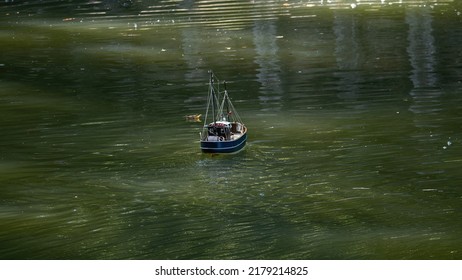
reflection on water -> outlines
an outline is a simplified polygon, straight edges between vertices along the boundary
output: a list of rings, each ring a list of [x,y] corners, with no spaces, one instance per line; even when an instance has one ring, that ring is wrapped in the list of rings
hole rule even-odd
[[[413,87],[410,93],[413,100],[413,104],[409,109],[416,114],[416,127],[429,125],[428,119],[419,124],[419,115],[425,118],[431,118],[431,116],[438,113],[442,109],[439,100],[441,92],[438,88],[438,82],[435,69],[436,63],[435,59],[436,49],[435,49],[432,24],[432,16],[428,8],[407,10],[406,15],[406,21],[409,26],[408,38],[409,44],[407,49],[409,54],[409,58],[412,69],[410,77]]]
[[[432,34],[433,30],[432,25],[432,16],[430,8],[423,8],[419,9],[406,9],[406,21],[409,26],[408,40],[409,42],[408,51],[410,58],[411,65],[413,69],[411,79],[414,85],[414,88],[435,87],[437,83],[435,69],[435,60],[434,56],[436,52],[434,44],[434,39]]]
[[[436,65],[435,57],[436,51],[434,38],[432,34],[433,30],[432,25],[432,14],[428,7],[418,9],[408,9],[406,12],[406,21],[409,26],[408,39],[409,44],[407,49],[409,54],[409,58],[412,69],[410,77],[413,87],[410,93],[413,100],[410,110],[416,114],[416,127],[430,125],[427,120],[433,115],[442,109],[441,104],[438,100],[442,92],[438,88],[438,83],[437,74],[435,69]],[[419,124],[419,115],[427,119]]]
[[[280,65],[278,57],[279,53],[279,49],[277,44],[276,23],[271,20],[267,21],[255,21],[253,29],[253,38],[255,46],[256,56],[255,62],[258,66],[257,81],[261,84],[259,100],[266,109],[272,111],[278,111],[280,104],[280,100],[282,96],[281,80],[279,76],[281,72]]]
[[[360,33],[358,19],[353,14],[336,11],[334,18],[334,32],[336,39],[336,48],[335,52],[338,69],[336,76],[342,81],[341,86],[345,89],[339,97],[346,100],[352,99],[356,101],[359,89],[358,88],[361,83],[361,77],[359,76],[360,60],[359,54],[361,54],[359,34]],[[355,110],[360,108],[351,108]]]
[[[419,145],[416,148],[420,154],[422,167],[417,173],[421,175],[438,174],[444,174],[446,171],[440,167],[441,160],[434,156],[437,151],[430,146],[438,147],[440,149],[445,149],[452,144],[451,135],[445,135],[440,129],[439,123],[443,121],[440,116],[440,112],[444,110],[441,100],[442,92],[438,81],[436,67],[436,56],[435,40],[433,36],[434,31],[432,25],[433,17],[429,8],[420,8],[406,10],[406,21],[409,26],[408,39],[409,44],[407,48],[410,62],[412,68],[410,77],[413,87],[410,93],[412,100],[409,110],[416,115],[414,117],[414,122],[416,129],[415,135],[412,136]],[[436,190],[440,187],[435,184],[434,189]]]
[[[461,208],[460,143],[461,104],[460,89],[460,6],[452,1],[229,1],[42,1],[40,5],[27,1],[9,2],[0,7],[0,38],[0,128],[0,255],[2,259],[213,259],[460,259]],[[185,122],[183,115],[203,113],[208,69],[229,82],[231,97],[249,129],[249,140],[245,150],[232,156],[201,155],[197,138],[202,124]]]

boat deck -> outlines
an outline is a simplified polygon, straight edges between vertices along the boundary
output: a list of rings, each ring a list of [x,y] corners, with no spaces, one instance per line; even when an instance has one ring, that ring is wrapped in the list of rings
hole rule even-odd
[[[204,139],[201,141],[214,142],[226,142],[238,140],[240,138],[244,135],[246,134],[247,128],[244,126],[242,126],[242,130],[241,131],[237,131],[234,129],[233,128],[230,136],[229,139],[224,138],[226,137],[221,136],[209,135]]]

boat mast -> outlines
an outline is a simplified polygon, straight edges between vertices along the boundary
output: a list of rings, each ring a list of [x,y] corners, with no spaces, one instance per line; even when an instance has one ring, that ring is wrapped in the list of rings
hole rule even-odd
[[[210,70],[210,97],[212,100],[212,114],[213,122],[216,123],[215,112],[215,106],[214,102],[215,96],[213,84],[213,79],[214,79],[212,70],[211,72]]]
[[[226,109],[227,109],[226,113],[226,117],[228,122],[230,121],[229,116],[230,118],[229,100],[229,98],[226,85],[226,81],[224,81],[224,96],[225,94],[224,98],[226,99]]]

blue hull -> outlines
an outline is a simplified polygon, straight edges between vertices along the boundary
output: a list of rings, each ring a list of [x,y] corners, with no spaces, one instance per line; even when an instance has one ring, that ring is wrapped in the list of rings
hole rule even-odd
[[[233,141],[201,141],[201,150],[205,153],[232,153],[236,152],[240,150],[245,146],[247,137],[247,133],[244,133],[240,138]]]

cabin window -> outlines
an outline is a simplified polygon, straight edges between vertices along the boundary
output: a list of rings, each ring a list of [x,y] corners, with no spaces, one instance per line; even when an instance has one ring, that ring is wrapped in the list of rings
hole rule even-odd
[[[229,127],[223,126],[219,126],[209,125],[208,128],[208,135],[211,136],[225,137],[225,139],[229,139],[231,133]]]

